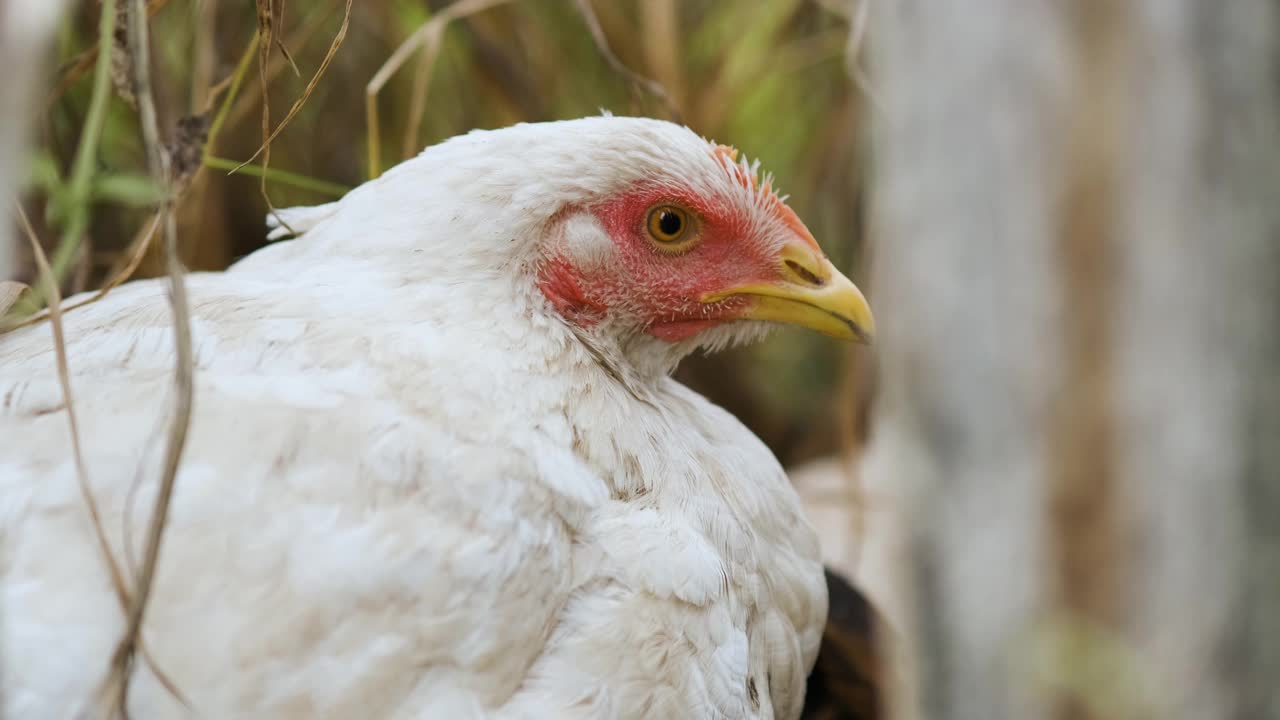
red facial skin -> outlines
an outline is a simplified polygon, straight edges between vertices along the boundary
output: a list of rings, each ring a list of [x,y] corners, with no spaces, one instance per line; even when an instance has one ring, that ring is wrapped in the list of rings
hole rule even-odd
[[[673,343],[741,316],[751,301],[748,297],[732,297],[718,303],[704,304],[699,300],[703,295],[751,283],[778,281],[777,241],[755,236],[748,214],[753,211],[722,200],[703,197],[687,188],[647,185],[620,194],[589,209],[613,239],[616,260],[585,274],[562,254],[554,254],[543,263],[539,273],[539,288],[565,318],[586,328],[596,323],[609,311],[619,311],[639,320],[650,335]],[[647,230],[648,215],[655,206],[672,205],[687,209],[700,238],[689,249],[672,251],[651,239]],[[816,247],[812,237],[789,208],[779,202],[774,211],[782,225]]]

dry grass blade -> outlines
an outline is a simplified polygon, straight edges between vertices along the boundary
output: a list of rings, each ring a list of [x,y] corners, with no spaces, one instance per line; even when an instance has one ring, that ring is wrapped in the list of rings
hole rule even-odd
[[[8,312],[8,310],[30,290],[30,287],[24,283],[13,281],[0,281],[0,318],[4,317]],[[5,328],[0,328],[1,332]]]
[[[353,0],[347,0],[342,23],[322,62],[301,96],[291,107],[286,116],[273,131],[270,127],[270,113],[268,95],[268,69],[273,36],[272,0],[258,0],[259,36],[259,74],[263,107],[262,120],[263,143],[257,151],[232,172],[239,170],[261,155],[263,171],[260,182],[260,192],[269,210],[283,227],[292,231],[287,222],[277,212],[267,192],[268,169],[270,164],[271,143],[296,115],[309,98],[335,56],[345,37],[349,26]]]
[[[283,40],[278,35],[275,39],[275,44],[297,77],[301,78],[301,72]],[[286,24],[284,20],[286,0],[278,0],[278,9],[276,22],[277,26],[283,27]]]
[[[263,158],[262,163],[264,168],[269,166],[271,146],[271,120],[269,96],[269,82],[267,74],[274,39],[272,11],[272,0],[257,0],[258,34],[258,64],[260,87],[260,96],[262,104],[261,121],[261,129],[263,144],[253,158],[261,154]],[[267,193],[265,173],[260,182],[260,192],[271,213],[275,215],[275,209]]]
[[[295,72],[295,76],[300,78],[302,76],[301,71],[296,62],[282,40],[277,37],[274,42],[291,69]]]
[[[446,8],[424,23],[400,44],[374,75],[366,87],[366,119],[368,134],[369,177],[374,178],[380,174],[380,125],[377,108],[377,96],[385,85],[417,49],[422,48],[433,60],[425,60],[419,67],[420,75],[429,75],[439,48],[439,42],[447,25],[453,21],[512,1],[508,0],[460,0]],[[418,83],[422,85],[422,99],[419,105],[425,109],[426,85],[424,80]],[[420,124],[421,114],[410,118],[411,127]]]
[[[236,83],[237,77],[234,71],[221,80],[209,87],[207,94],[206,111],[211,110],[219,97]],[[253,42],[256,46],[257,39],[255,35]]]
[[[326,0],[321,7],[312,8],[302,26],[292,31],[286,39],[288,45],[295,47],[303,46],[328,22],[329,18],[337,6],[337,0]],[[235,104],[219,114],[227,122],[235,124],[241,121],[253,107],[258,97],[250,93],[237,97]],[[268,67],[267,76],[269,82],[273,81],[280,71],[280,64]],[[256,31],[248,52],[252,55],[252,50],[257,47],[258,35]],[[214,131],[221,123],[215,122]],[[230,94],[235,95],[234,84]],[[211,137],[216,135],[216,132],[211,132]]]
[[[81,304],[86,304],[102,298],[111,290],[129,279],[139,266],[149,250],[161,220],[161,214],[157,212],[152,217],[145,230],[139,234],[131,244],[129,251],[126,255],[127,259],[123,265],[115,268],[109,280],[93,297]]]
[[[294,118],[308,100],[327,70],[346,36],[350,23],[353,0],[346,0],[343,20],[324,58],[301,95],[293,104],[283,120],[275,128],[268,133],[264,125],[264,141],[261,147],[249,158],[242,163],[241,167],[250,163],[260,154],[264,155],[263,167],[268,165],[267,156],[270,144]],[[265,86],[266,80],[263,74],[265,105]]]
[[[113,269],[110,280],[92,296],[61,309],[64,313],[99,301],[113,289],[129,279],[137,269],[146,255],[160,222],[160,214],[156,213],[147,225],[146,230],[140,233],[131,244],[124,264]],[[0,333],[41,322],[52,317],[47,309],[40,313],[10,327],[0,328]]]
[[[575,0],[575,5],[587,25],[595,45],[608,65],[616,72],[629,80],[633,88],[643,88],[660,100],[665,106],[671,119],[677,122],[681,122],[681,115],[672,98],[665,88],[658,82],[634,72],[623,63],[611,49],[602,27],[589,0]]]
[[[441,47],[442,32],[427,37],[415,71],[408,115],[402,147],[402,159],[409,159],[420,149],[420,132],[426,109],[426,99],[429,91],[432,72]]]
[[[160,140],[150,79],[149,42],[143,0],[131,0],[129,20],[129,38],[134,51],[134,74],[142,131],[152,175],[165,191],[160,213],[164,225],[175,341],[175,406],[169,430],[159,488],[148,528],[142,568],[128,609],[125,631],[112,657],[109,675],[101,697],[105,708],[124,717],[128,682],[147,604],[149,599],[177,472],[190,423],[194,383],[194,366],[192,354],[189,312],[181,262],[178,257],[177,236],[168,156]]]

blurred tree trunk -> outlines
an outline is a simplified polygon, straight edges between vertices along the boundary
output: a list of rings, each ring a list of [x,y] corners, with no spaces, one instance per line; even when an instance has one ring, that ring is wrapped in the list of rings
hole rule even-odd
[[[896,0],[877,4],[871,18],[872,70],[879,103],[876,134],[874,303],[880,326],[883,393],[864,471],[910,491],[911,560],[901,579],[911,606],[901,655],[910,671],[899,695],[898,717],[951,718],[1280,718],[1280,24],[1280,13],[1270,0],[1073,0],[1069,2]]]

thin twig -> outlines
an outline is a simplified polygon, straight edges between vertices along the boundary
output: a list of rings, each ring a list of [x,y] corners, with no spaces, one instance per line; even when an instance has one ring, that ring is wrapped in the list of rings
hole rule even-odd
[[[128,678],[145,611],[150,595],[178,468],[190,423],[194,384],[194,364],[192,354],[189,311],[183,275],[185,271],[178,256],[177,236],[168,156],[160,140],[150,78],[149,42],[144,0],[131,0],[129,16],[129,36],[135,59],[134,74],[142,132],[152,176],[166,192],[160,209],[164,230],[175,338],[175,406],[169,431],[159,488],[148,528],[143,563],[129,610],[124,634],[112,658],[111,671],[104,695],[109,707],[125,717]]]
[[[100,512],[89,481],[87,467],[84,461],[77,416],[69,378],[69,368],[62,319],[61,297],[42,247],[31,224],[20,203],[15,203],[18,216],[31,245],[36,264],[41,277],[48,287],[50,314],[58,376],[63,395],[71,437],[71,444],[79,489],[89,513],[97,544],[103,555],[117,600],[122,611],[128,608],[130,600],[123,575],[110,549],[103,526]],[[144,659],[162,685],[185,706],[190,707],[186,698],[149,653],[146,647],[141,647]]]
[[[681,122],[681,115],[674,101],[661,83],[634,72],[618,58],[609,45],[608,40],[589,0],[575,0],[576,7],[587,25],[597,49],[610,67],[629,81],[633,87],[643,88],[656,97],[665,105],[671,119],[677,122]]]
[[[101,299],[111,290],[131,278],[147,254],[161,222],[161,213],[155,212],[146,226],[146,230],[141,232],[131,244],[127,254],[127,260],[122,266],[115,268],[108,282],[93,297],[81,304],[85,304]]]
[[[208,88],[205,94],[207,101],[204,106],[207,111],[211,111],[218,98],[236,82],[237,77],[234,71]],[[257,40],[256,31],[251,41],[255,44]]]
[[[62,322],[61,295],[44,251],[30,222],[20,203],[15,203],[18,217],[31,245],[36,265],[49,299],[48,309],[50,314],[58,378],[62,390],[71,438],[71,447],[80,491],[87,507],[98,544],[104,556],[116,594],[120,598],[127,600],[128,594],[119,566],[111,552],[103,527],[97,502],[93,495],[86,465],[84,461],[77,417],[70,383],[64,332]]]
[[[367,147],[370,179],[381,174],[380,153],[380,123],[377,107],[377,96],[388,81],[404,64],[413,53],[420,48],[434,56],[438,54],[438,46],[446,26],[453,21],[511,1],[507,0],[459,0],[441,11],[425,22],[398,46],[391,56],[386,60],[366,86],[366,118],[368,143]],[[429,64],[424,73],[429,74],[431,68]]]

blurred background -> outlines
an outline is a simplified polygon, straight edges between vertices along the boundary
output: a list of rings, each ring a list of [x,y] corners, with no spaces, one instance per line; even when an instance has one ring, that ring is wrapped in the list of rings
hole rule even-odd
[[[268,201],[276,207],[325,203],[424,147],[466,130],[610,112],[671,118],[760,160],[836,264],[868,292],[882,334],[874,351],[786,328],[761,345],[686,361],[678,376],[746,422],[786,465],[819,527],[834,583],[832,616],[807,717],[884,717],[883,694],[898,718],[1280,718],[1280,10],[1268,0],[1216,4],[1192,0],[505,0],[265,1],[151,0],[153,81],[161,136],[170,143],[181,192],[176,204],[182,260],[193,270],[219,270],[263,245]],[[10,2],[0,17],[0,58],[17,71],[0,118],[0,190],[19,196],[69,293],[164,272],[162,242],[147,239],[156,204],[128,71],[132,56],[120,21],[107,69],[96,79],[99,2]],[[7,229],[2,278],[33,286],[37,271],[25,239]],[[87,190],[74,185],[88,127],[100,127]],[[274,129],[296,104],[297,111],[262,157],[264,105]],[[13,302],[23,286],[7,283],[0,301]],[[384,82],[369,106],[365,89]]]

